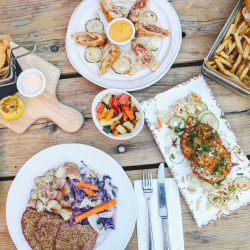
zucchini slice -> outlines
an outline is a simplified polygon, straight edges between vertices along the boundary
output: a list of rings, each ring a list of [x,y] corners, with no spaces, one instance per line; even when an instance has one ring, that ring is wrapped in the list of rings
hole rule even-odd
[[[129,9],[123,6],[116,6],[117,10],[124,16],[122,17],[126,17],[128,15]]]
[[[203,101],[201,105],[202,110],[208,110],[208,107],[207,106]]]
[[[180,148],[180,144],[177,144],[177,148],[176,148],[173,146],[170,147],[169,152],[169,158],[172,162],[176,164],[180,164],[184,161],[185,157],[182,153]]]
[[[145,25],[152,24],[156,24],[158,19],[156,14],[154,12],[150,11],[147,11],[143,13],[142,18],[143,23],[147,24]]]
[[[222,200],[220,195],[218,193],[218,195],[214,193],[209,193],[208,198],[209,201],[212,205],[220,207],[222,204]]]
[[[103,127],[110,126],[114,123],[112,118],[111,120],[107,121],[105,119],[101,119],[100,121],[100,125]]]
[[[107,105],[109,105],[110,99],[112,97],[111,93],[107,93],[109,94],[106,94],[102,100],[103,103]]]
[[[234,185],[235,187],[239,187],[241,190],[246,191],[250,188],[250,179],[248,177],[242,176],[244,177],[240,177],[235,180],[234,181]]]
[[[91,19],[93,20],[89,20],[85,25],[86,31],[89,32],[102,33],[104,30],[104,26],[102,22],[100,20],[96,19]]]
[[[177,127],[180,122],[180,127],[184,127],[185,125],[185,121],[182,117],[176,116],[172,117],[169,121],[169,126],[173,127]]]
[[[210,125],[213,129],[217,130],[219,127],[219,122],[217,118],[216,118],[214,114],[211,113],[209,114],[210,113],[206,114],[202,117],[201,122],[202,123]]]
[[[138,112],[135,112],[135,117],[138,122],[141,118],[141,116],[140,112],[136,111]]]
[[[123,135],[127,133],[126,129],[120,124],[118,126],[117,125],[115,129],[119,132],[119,133]]]
[[[134,127],[132,123],[129,121],[127,121],[123,123],[122,126],[125,127],[128,132],[131,133],[134,131]]]
[[[112,68],[117,74],[128,74],[130,71],[131,67],[131,63],[129,59],[126,57],[122,56],[120,57],[113,63]]]
[[[100,61],[103,53],[102,54],[102,50],[98,47],[88,47],[85,51],[85,57],[86,61],[88,61],[90,63],[96,63]]]
[[[213,113],[209,110],[203,110],[199,113],[197,118],[200,120],[201,120],[204,115],[209,113]]]

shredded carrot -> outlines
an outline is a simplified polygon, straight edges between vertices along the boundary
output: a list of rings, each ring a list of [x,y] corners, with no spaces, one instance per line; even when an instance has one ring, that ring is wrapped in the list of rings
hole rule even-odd
[[[162,128],[162,124],[159,118],[157,116],[157,120],[159,124],[159,129]]]
[[[115,69],[112,65],[112,69],[115,70],[117,69]]]
[[[186,176],[188,177],[192,175],[192,173],[188,175]]]
[[[89,55],[92,55],[92,53],[89,53]]]
[[[238,192],[241,192],[241,190],[238,190]]]
[[[215,215],[218,216],[222,211],[223,210],[218,210],[220,211]]]
[[[111,120],[111,119],[113,115],[115,110],[114,109],[110,109],[105,119],[105,121],[107,121]]]
[[[116,136],[118,135],[118,131],[115,129],[113,129],[112,132],[113,135]]]
[[[246,183],[245,185],[244,183],[243,188],[247,187]]]
[[[194,105],[190,103],[198,112],[200,110],[194,106]]]
[[[76,182],[76,187],[78,187],[94,190],[98,190],[98,186],[90,184],[78,182]]]
[[[168,123],[166,122],[165,123],[168,127]]]
[[[200,98],[196,95],[192,95],[192,97],[197,99],[200,104],[201,102]]]
[[[85,188],[83,189],[88,196],[92,196],[95,195],[95,192],[94,192],[90,189]]]
[[[190,113],[186,111],[187,114],[190,115]]]
[[[186,189],[191,192],[193,191],[189,188]]]
[[[221,192],[216,192],[221,195],[223,193]]]
[[[97,119],[100,120],[102,119],[102,114],[98,112],[97,115]]]
[[[110,201],[105,203],[90,210],[86,212],[75,217],[75,222],[78,223],[82,220],[89,217],[93,215],[101,212],[117,204],[117,200],[115,199],[114,199]]]
[[[117,125],[120,124],[120,121],[118,120],[114,122],[110,127],[111,130],[114,130]]]
[[[241,162],[245,162],[237,156],[236,152],[234,152],[234,153],[238,160],[240,160]]]
[[[182,184],[185,180],[184,175],[182,178]]]

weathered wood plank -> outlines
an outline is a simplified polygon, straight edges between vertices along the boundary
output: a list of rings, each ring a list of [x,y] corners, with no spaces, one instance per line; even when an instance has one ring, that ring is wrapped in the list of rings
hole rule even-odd
[[[73,74],[77,73],[71,65],[67,57],[65,49],[65,37],[70,17],[74,10],[82,0],[54,0],[56,1],[46,0],[42,1],[32,0],[20,1],[16,0],[12,1],[2,0],[0,3],[0,10],[1,8],[0,19],[1,27],[0,34],[10,34],[15,42],[19,44],[23,44],[28,41],[35,41],[38,45],[36,54],[60,68],[62,74]],[[220,1],[212,0],[205,1],[195,0],[185,1],[187,0],[173,0],[169,1],[176,10],[180,20],[182,28],[186,35],[182,42],[181,49],[175,63],[183,63],[201,61],[206,56],[217,36],[236,4],[237,0]],[[58,52],[51,52],[51,46],[57,45]]]
[[[100,133],[95,126],[91,117],[91,108],[92,102],[97,93],[103,89],[89,82],[83,78],[69,79],[61,80],[58,87],[57,94],[60,101],[65,104],[77,108],[87,119],[86,123],[77,133],[71,134],[64,132],[51,122],[44,119],[38,121],[33,125],[22,135],[18,135],[5,128],[0,127],[0,139],[3,145],[0,149],[0,176],[14,176],[23,164],[31,157],[38,152],[50,146],[65,143],[81,143],[93,146],[98,148],[109,154],[123,166],[134,166],[159,163],[163,160],[154,140],[146,125],[144,127],[140,134],[130,140],[120,141],[109,139]],[[226,89],[222,86],[208,80],[210,86],[222,109],[227,113],[226,117],[228,118],[235,133],[246,154],[250,154],[250,147],[249,143],[250,139],[250,122],[248,113],[239,113],[250,109],[250,103],[248,99],[239,96]],[[143,101],[180,83],[200,74],[201,67],[185,67],[179,68],[171,69],[167,75],[159,82],[148,88],[138,91],[132,93],[139,101]],[[116,149],[119,144],[126,145],[127,151],[125,154],[119,154]]]
[[[247,233],[242,232],[248,232],[250,220],[250,206],[246,206],[223,219],[221,219],[200,229],[196,225],[192,216],[185,202],[181,195],[181,203],[184,238],[185,250],[203,250],[206,248],[212,250],[224,249],[231,250],[239,250],[248,249],[250,244],[250,240]],[[0,182],[0,245],[0,249],[3,250],[16,249],[9,235],[6,223],[5,212],[6,200],[11,181]],[[141,179],[142,170],[138,170],[134,171],[126,171],[132,183],[136,180]],[[137,241],[136,228],[126,250],[137,250]],[[165,169],[166,177],[172,177],[168,169]],[[156,178],[157,170],[153,168],[153,177]],[[229,236],[233,234],[233,237]]]

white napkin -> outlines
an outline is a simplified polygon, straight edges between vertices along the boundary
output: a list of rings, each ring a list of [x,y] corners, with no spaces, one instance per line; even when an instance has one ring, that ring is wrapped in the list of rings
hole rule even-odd
[[[165,181],[165,187],[166,191],[169,220],[169,234],[172,250],[184,250],[184,245],[183,232],[181,210],[179,192],[177,184],[173,178],[166,178]],[[142,180],[138,180],[134,182],[134,186],[137,203],[137,226],[138,246],[138,250],[147,250],[148,248],[149,235],[148,228],[149,230],[148,221],[148,213],[147,202],[144,196],[142,188]],[[157,180],[153,180],[153,194],[151,200],[151,217],[153,234],[155,250],[164,250],[164,242],[163,235],[162,220],[158,213],[158,191]]]

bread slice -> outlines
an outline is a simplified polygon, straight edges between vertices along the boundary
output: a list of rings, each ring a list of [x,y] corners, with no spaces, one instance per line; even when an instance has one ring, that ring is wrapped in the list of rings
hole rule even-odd
[[[120,54],[120,47],[116,45],[112,44],[108,44],[101,59],[101,61],[99,67],[98,74],[99,76],[107,72],[112,66],[115,61],[116,61]]]
[[[152,52],[143,42],[137,39],[132,39],[131,42],[131,50],[134,51],[138,58],[140,59],[147,64],[150,69],[154,72],[156,71],[159,66],[159,63],[155,58]]]
[[[81,45],[96,47],[97,46],[101,46],[105,43],[106,37],[106,35],[105,34],[90,32],[78,32],[72,35],[71,34],[71,38],[76,41],[76,43],[80,44]]]
[[[122,18],[123,16],[118,10],[115,5],[112,1],[113,0],[99,0],[100,5],[102,9],[103,13],[105,16],[108,22],[111,22],[113,19],[118,18]]]
[[[136,36],[161,36],[161,37],[170,35],[170,32],[167,30],[159,27],[155,25],[149,24],[151,25],[146,25],[142,23],[136,22],[135,24],[136,32]]]
[[[136,0],[136,1],[129,12],[128,17],[128,19],[132,21],[133,22],[138,22],[140,19],[142,15],[145,11],[149,3],[149,0]]]

